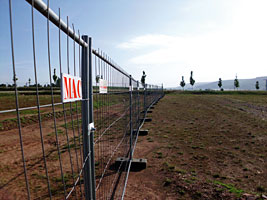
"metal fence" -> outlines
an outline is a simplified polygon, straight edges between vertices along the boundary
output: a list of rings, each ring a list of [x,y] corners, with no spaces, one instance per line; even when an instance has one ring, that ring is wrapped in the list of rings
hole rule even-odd
[[[1,95],[0,125],[0,198],[35,199],[122,199],[125,193],[130,167],[140,128],[143,125],[147,110],[164,95],[162,86],[148,85],[143,86],[114,62],[104,52],[92,49],[92,39],[85,35],[81,37],[79,31],[75,31],[74,24],[70,29],[68,17],[66,25],[60,17],[60,9],[57,16],[49,7],[49,0],[47,5],[40,0],[26,0],[31,6],[31,32],[33,64],[31,68],[34,75],[34,84],[27,87],[20,87],[17,83],[17,77],[21,76],[17,73],[12,18],[12,1],[9,1],[10,26],[13,73],[13,86],[9,88],[2,88]],[[45,88],[39,84],[38,65],[35,30],[34,15],[35,9],[46,18],[47,55],[41,55],[47,57],[47,66],[49,84]],[[82,78],[82,93],[83,99],[67,103],[62,103],[59,84],[61,80],[53,75],[53,69],[57,69],[61,73],[71,74]],[[57,45],[53,44],[52,51],[50,42],[51,26],[57,28]],[[100,93],[100,83],[103,79],[107,84],[107,93]],[[126,162],[122,162],[117,166],[114,161],[118,158],[124,158]]]

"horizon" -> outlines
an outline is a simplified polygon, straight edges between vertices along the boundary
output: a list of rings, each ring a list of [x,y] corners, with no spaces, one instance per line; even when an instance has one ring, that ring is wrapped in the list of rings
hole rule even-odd
[[[267,76],[258,76],[260,77],[248,78],[239,78],[237,77],[239,81],[249,80],[253,80],[262,79],[264,80],[260,81],[259,80],[260,85],[264,87],[263,88],[261,87],[260,86],[260,90],[264,90],[265,92],[266,88],[266,84],[267,77]],[[203,87],[203,85],[205,86],[207,84],[218,83],[219,79],[218,77],[218,80],[215,80],[207,82],[195,82],[194,87]],[[179,89],[183,88],[179,85],[178,85],[174,87],[166,87],[168,90],[168,88],[171,89],[175,89],[175,88]],[[185,81],[186,85],[185,86],[188,90],[188,87],[193,87],[189,85],[191,84],[190,83]],[[229,79],[223,80],[222,78],[222,83],[228,81],[234,81],[234,79]],[[232,87],[231,89],[227,88],[225,89],[228,90],[232,90]],[[241,89],[243,85],[240,85],[240,87]],[[211,88],[207,88],[205,89],[209,89]],[[265,79],[262,78],[266,78],[266,79]],[[262,82],[263,81],[265,82]],[[234,87],[233,88],[234,90]]]
[[[267,29],[265,25],[267,2],[263,0],[220,0],[215,2],[211,0],[198,1],[194,0],[184,1],[180,0],[174,2],[170,0],[165,2],[149,0],[145,2],[140,0],[133,2],[126,2],[114,0],[107,2],[84,2],[83,6],[60,0],[50,2],[50,7],[56,14],[60,6],[62,19],[66,22],[66,13],[70,19],[70,27],[73,22],[76,30],[80,30],[81,34],[89,34],[93,39],[93,47],[98,47],[107,52],[109,56],[125,70],[129,72],[135,79],[140,80],[143,69],[147,75],[147,83],[156,84],[162,84],[166,87],[174,87],[178,85],[183,75],[187,81],[191,71],[195,72],[193,76],[196,82],[212,82],[220,77],[224,80],[231,80],[237,74],[239,79],[246,79],[259,76],[265,72],[267,49]],[[23,1],[13,2],[14,34],[14,40],[17,70],[20,84],[25,84],[30,77],[33,81],[32,66],[32,45],[24,46],[26,42],[31,44],[31,18],[30,5]],[[12,83],[10,79],[12,73],[9,25],[8,4],[4,0],[1,4],[0,20],[2,27],[0,35],[1,44],[0,51],[0,68],[2,72],[0,76],[1,82]],[[46,74],[47,64],[47,53],[42,46],[46,46],[46,19],[35,10],[36,41],[38,73]],[[53,44],[51,48],[52,66],[58,69],[57,56],[57,49],[53,49]],[[51,42],[57,42],[53,35],[58,31],[53,24],[50,29]],[[49,82],[48,77],[42,77],[39,82],[43,84]],[[92,12],[87,12],[88,8]]]

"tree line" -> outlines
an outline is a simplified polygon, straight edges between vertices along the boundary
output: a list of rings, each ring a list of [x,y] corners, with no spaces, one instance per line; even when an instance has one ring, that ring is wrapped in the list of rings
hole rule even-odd
[[[55,87],[60,87],[61,79],[61,78],[56,75],[56,69],[54,69],[54,72],[52,77],[53,81],[52,86]],[[36,84],[37,83],[32,84],[32,81],[30,77],[24,86],[25,87],[36,87]],[[11,84],[2,84],[4,83],[0,84],[0,87],[4,88],[9,87],[14,87],[15,85],[15,83]],[[42,86],[39,82],[37,85],[39,87],[50,87],[50,84],[45,84]],[[18,77],[16,77],[12,79],[14,82],[18,80]]]
[[[238,81],[237,74],[234,80],[234,89],[238,90],[238,89],[240,86],[239,79]],[[195,83],[195,80],[193,78],[193,72],[192,70],[190,74],[190,80],[189,78],[190,85],[192,86],[192,90]],[[182,76],[182,80],[180,81],[180,85],[183,89],[183,91],[186,84],[185,79],[184,81],[184,76]],[[219,77],[218,86],[221,91],[223,91],[224,90],[222,86],[223,86],[222,81],[221,77],[220,79]],[[259,82],[260,81],[256,81],[255,86],[256,90],[259,90],[260,89]]]

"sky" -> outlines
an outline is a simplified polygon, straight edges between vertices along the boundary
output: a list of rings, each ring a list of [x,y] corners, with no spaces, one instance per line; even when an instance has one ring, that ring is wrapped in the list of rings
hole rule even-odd
[[[101,49],[137,80],[140,80],[143,69],[147,75],[146,83],[162,84],[166,87],[178,87],[182,76],[186,77],[184,82],[189,83],[190,72],[193,71],[193,75],[196,82],[203,82],[232,79],[237,75],[239,79],[267,76],[265,69],[267,65],[267,0],[261,0],[136,0],[132,1],[120,0],[105,0],[91,1],[81,0],[77,1],[65,0],[50,0],[50,6],[57,14],[59,6],[61,10],[61,16],[65,22],[68,14],[70,23],[75,25],[75,29],[80,31],[81,35],[88,35],[92,37],[94,49]],[[33,79],[32,31],[31,26],[31,7],[26,1],[18,0],[12,0],[12,10],[16,67],[20,85],[24,84],[29,78]],[[8,0],[0,0],[0,77],[1,83],[12,83],[12,75],[9,14]],[[34,16],[35,26],[37,63],[39,83],[48,83],[46,19],[35,10]],[[58,33],[56,27],[51,25],[50,35],[51,39],[51,64],[57,66],[58,51],[55,45],[58,41]],[[66,44],[62,44],[63,53]]]

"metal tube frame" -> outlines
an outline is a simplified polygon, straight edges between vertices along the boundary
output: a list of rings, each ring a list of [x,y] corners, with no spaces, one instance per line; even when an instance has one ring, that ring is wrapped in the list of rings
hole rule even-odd
[[[95,130],[94,126],[94,122],[93,97],[93,84],[92,82],[93,78],[93,74],[92,70],[93,66],[92,62],[92,39],[90,36],[89,40],[89,44],[88,42],[89,48],[89,83],[89,122],[92,126],[90,131],[90,139],[89,137],[90,143],[90,148],[91,154],[90,158],[91,168],[91,181],[92,195],[92,199],[94,200],[96,199],[95,186],[96,186],[95,179],[95,161],[94,156],[95,158],[94,149],[94,130]]]
[[[129,100],[130,106],[129,110],[130,109],[129,111],[130,119],[129,118],[130,122],[130,160],[132,160],[132,143],[133,137],[132,122],[132,77],[130,74],[129,81]]]
[[[90,98],[91,100],[89,90],[90,92],[90,85],[88,84],[90,80],[90,61],[89,57],[90,53],[90,49],[89,45],[86,47],[82,47],[82,95],[83,99],[82,104],[82,122],[83,144],[83,158],[85,164],[84,169],[84,180],[85,196],[86,200],[93,199],[93,192],[94,188],[92,186],[92,168],[91,170],[92,165],[91,163],[92,159],[91,144],[90,139],[91,141],[90,132],[91,134],[90,125],[90,121],[92,121],[92,115],[90,119],[90,100],[87,99]],[[90,45],[90,41],[88,37],[88,36],[83,35],[82,39]]]
[[[144,99],[143,106],[143,111],[144,115],[140,117],[140,109],[142,110],[140,100],[139,83],[137,80],[137,90],[134,91],[134,98],[133,95],[133,81],[136,81],[128,73],[101,54],[101,55],[96,51],[92,49],[92,39],[86,35],[81,36],[74,33],[74,28],[72,29],[65,23],[41,0],[26,0],[29,4],[39,11],[43,15],[50,21],[58,27],[82,47],[81,63],[82,93],[82,124],[83,146],[83,173],[85,193],[85,199],[87,200],[91,199],[96,200],[96,194],[95,164],[94,145],[94,121],[93,98],[93,75],[92,70],[93,66],[92,61],[93,54],[98,57],[122,74],[129,78],[129,119],[130,126],[129,129],[130,136],[129,151],[128,170],[125,183],[125,187],[123,191],[122,199],[123,199],[127,184],[128,177],[138,135],[139,130],[143,124],[146,116],[147,110],[151,106],[158,100],[163,97],[164,93],[163,84],[161,88],[145,84],[144,83],[143,90]],[[50,104],[35,107],[19,108],[17,88],[15,77],[16,77],[14,57],[14,53],[12,48],[14,76],[16,103],[16,109],[13,110],[17,112],[18,124],[20,130],[20,122],[19,111],[34,108],[38,108],[50,106]],[[28,190],[28,198],[30,198],[29,188],[27,176],[26,164],[24,160],[24,172],[26,181],[26,186]],[[22,137],[19,129],[21,146],[23,144]],[[12,47],[13,45],[13,40],[12,29],[11,33]],[[10,110],[6,111],[0,111],[0,115],[2,113],[12,111]],[[22,158],[24,159],[23,146],[22,148]],[[63,104],[61,103],[55,103],[54,106]],[[140,118],[143,118],[143,122],[140,123]],[[136,128],[136,123],[136,119],[138,125]]]
[[[35,10],[36,8],[40,13],[46,17],[48,16],[48,12],[49,14],[49,20],[58,27],[60,26],[62,31],[66,33],[68,35],[78,43],[84,47],[87,47],[88,45],[85,41],[78,36],[75,32],[64,23],[54,11],[49,8],[48,7],[42,0],[26,0],[31,6],[33,2]]]

